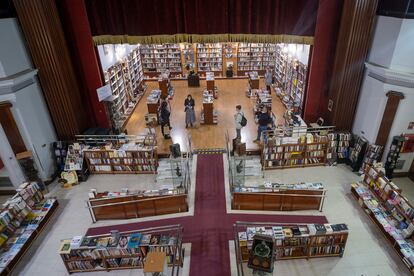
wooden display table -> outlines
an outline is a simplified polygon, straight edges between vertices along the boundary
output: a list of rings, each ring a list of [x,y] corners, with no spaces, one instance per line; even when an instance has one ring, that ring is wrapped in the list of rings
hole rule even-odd
[[[97,198],[88,200],[88,205],[93,222],[100,220],[119,219],[128,219],[169,214],[175,213],[186,212],[188,211],[187,194],[167,195],[153,196],[133,195],[99,198],[99,193]]]
[[[203,109],[204,119],[202,122],[202,124],[217,124],[217,119],[214,117],[216,117],[214,113],[214,107],[212,102],[210,103],[203,103]]]
[[[153,114],[158,114],[159,102],[159,101],[155,103],[147,103],[148,113]]]
[[[259,89],[259,84],[260,78],[257,72],[249,72],[248,75],[248,81],[251,89]]]
[[[162,80],[158,80],[159,86],[160,91],[161,89],[161,97],[163,98],[167,98],[168,96],[169,79],[160,79]]]

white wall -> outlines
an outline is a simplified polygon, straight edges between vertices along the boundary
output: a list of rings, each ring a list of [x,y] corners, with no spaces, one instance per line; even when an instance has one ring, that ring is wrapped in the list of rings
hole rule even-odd
[[[406,98],[401,100],[393,123],[387,143],[384,150],[383,161],[385,161],[393,135],[397,136],[403,133],[414,133],[414,130],[407,130],[408,123],[414,121],[414,87],[414,45],[414,19],[404,19],[381,16],[377,16],[373,40],[368,57],[365,76],[362,84],[355,118],[353,126],[353,132],[358,135],[363,135],[371,143],[375,142],[387,100],[386,93],[390,91],[402,92]],[[414,153],[401,154],[401,160],[406,160],[402,170],[396,170],[396,172],[407,172],[409,169],[414,158]],[[368,76],[369,72],[374,73],[376,78]]]
[[[110,67],[127,55],[139,45],[119,44],[107,44],[105,45],[98,45],[97,47],[102,69],[104,71],[105,71]]]
[[[374,29],[373,39],[368,57],[368,60],[372,63],[385,67],[390,67],[395,48],[400,31],[403,20],[399,18],[390,17],[382,16],[376,16],[376,23]]]
[[[38,159],[39,172],[42,179],[47,179],[55,172],[55,162],[52,153],[52,143],[57,140],[53,125],[45,102],[40,88],[37,82],[36,82],[16,92],[16,104],[12,109],[14,117],[19,119],[17,122],[18,126],[27,147],[33,151],[34,158]]]
[[[380,81],[369,76],[366,71],[363,82],[362,84],[356,113],[352,132],[357,135],[365,137],[370,143],[375,143],[375,142],[382,118],[386,103],[387,99],[385,95],[387,91],[384,91],[384,84]]]
[[[401,27],[396,45],[393,56],[392,55],[392,60],[390,68],[399,71],[410,73],[414,73],[414,19],[403,19]]]
[[[32,67],[30,59],[26,51],[24,38],[21,34],[17,20],[18,19],[12,18],[5,19],[0,19],[0,36],[1,40],[0,45],[0,78],[13,75],[20,72]]]

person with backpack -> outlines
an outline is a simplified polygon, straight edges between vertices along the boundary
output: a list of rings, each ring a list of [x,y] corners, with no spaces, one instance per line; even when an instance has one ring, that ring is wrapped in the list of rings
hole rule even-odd
[[[260,139],[263,132],[267,130],[268,125],[272,123],[272,118],[269,116],[268,111],[266,106],[263,106],[262,111],[258,116],[258,124],[259,124],[258,128],[258,132],[257,139],[253,141],[256,142],[260,142]],[[265,140],[265,137],[264,138]]]
[[[170,111],[168,106],[168,102],[165,100],[163,101],[162,102],[160,108],[160,113],[159,117],[161,128],[162,135],[163,135],[165,139],[169,139],[170,137],[164,133],[164,126],[168,126],[170,130],[172,129],[170,123]]]
[[[247,125],[247,121],[244,115],[243,111],[241,111],[241,105],[237,105],[236,108],[236,112],[234,115],[236,131],[236,139],[239,139],[241,142],[241,128]]]

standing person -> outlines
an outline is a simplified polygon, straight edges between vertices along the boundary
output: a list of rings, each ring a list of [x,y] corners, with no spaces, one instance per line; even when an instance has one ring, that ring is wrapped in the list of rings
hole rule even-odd
[[[162,101],[160,109],[160,118],[161,130],[163,137],[167,139],[170,138],[166,136],[164,132],[164,126],[168,126],[170,130],[172,129],[170,123],[170,112],[169,110],[167,101]]]
[[[268,124],[270,124],[272,120],[268,113],[267,108],[265,105],[262,109],[262,111],[258,116],[258,124],[259,124],[258,128],[258,132],[257,139],[253,141],[256,142],[260,142],[260,139],[263,131],[266,131],[267,129]]]
[[[267,67],[265,75],[265,80],[266,88],[269,92],[270,95],[271,93],[271,86],[273,79],[273,75],[269,67],[268,69]]]
[[[192,128],[195,121],[195,112],[194,110],[195,102],[191,95],[189,94],[185,100],[184,104],[185,108],[186,118],[185,116],[186,128],[188,128],[189,124]]]
[[[242,126],[243,128],[242,122],[244,115],[244,114],[241,110],[241,105],[237,105],[236,108],[236,112],[234,115],[236,131],[236,139],[240,140],[241,142],[241,132]]]

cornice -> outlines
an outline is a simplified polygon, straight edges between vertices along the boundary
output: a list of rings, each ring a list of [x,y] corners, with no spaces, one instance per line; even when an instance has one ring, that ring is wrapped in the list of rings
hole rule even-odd
[[[393,85],[410,88],[414,88],[414,74],[398,71],[383,67],[379,65],[367,62],[365,64],[367,71],[368,76],[369,76],[382,82],[388,84]]]
[[[36,69],[27,69],[27,70],[20,72],[10,76],[4,78],[0,78],[0,95],[8,94],[10,93],[14,93],[22,89],[23,88],[28,86],[35,82],[35,77],[37,74],[38,70]]]

